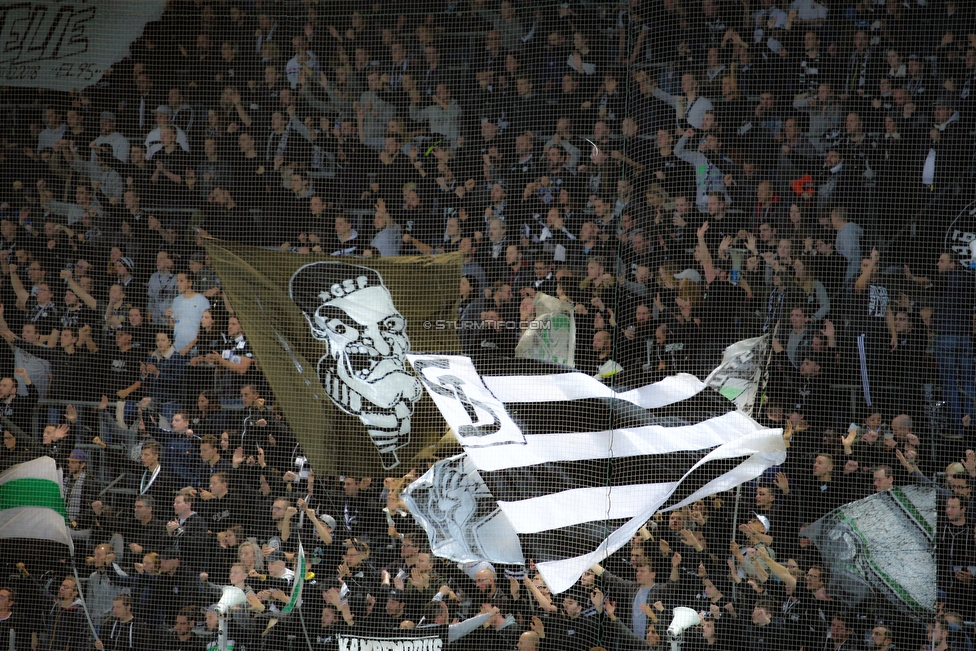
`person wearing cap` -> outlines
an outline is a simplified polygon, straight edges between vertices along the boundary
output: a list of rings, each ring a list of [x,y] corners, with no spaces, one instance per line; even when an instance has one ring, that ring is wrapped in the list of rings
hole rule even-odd
[[[385,602],[385,609],[380,615],[379,621],[371,623],[371,626],[378,630],[387,631],[391,631],[400,630],[402,622],[409,620],[406,613],[407,600],[403,590],[392,588],[388,593]]]
[[[175,137],[174,141],[182,150],[188,154],[190,153],[190,146],[186,133],[177,127],[172,125],[173,109],[166,104],[157,106],[155,114],[156,118],[156,127],[147,134],[145,142],[147,160],[152,160],[156,153],[160,151],[164,146],[162,134],[163,127],[173,126]]]
[[[287,561],[284,554],[280,551],[276,550],[265,558],[268,574],[264,586],[272,592],[276,590],[288,595],[295,578],[295,572],[287,567]],[[272,595],[277,601],[282,601],[280,595],[276,596]],[[287,602],[287,598],[283,601]]]
[[[547,641],[552,640],[551,648],[569,651],[587,651],[599,643],[598,627],[601,618],[594,612],[587,616],[586,610],[589,606],[590,600],[585,588],[578,583],[568,590],[554,597],[554,602],[561,605],[558,615],[549,617],[544,625]]]
[[[296,508],[306,516],[314,528],[319,539],[326,545],[331,545],[334,539],[333,536],[336,526],[336,521],[334,517],[325,513],[317,515],[304,498],[297,499]]]
[[[134,274],[136,267],[135,260],[131,257],[123,256],[114,262],[115,280],[115,284],[119,284],[124,288],[128,302],[132,305],[145,305],[146,301],[146,289],[144,285],[135,278]]]

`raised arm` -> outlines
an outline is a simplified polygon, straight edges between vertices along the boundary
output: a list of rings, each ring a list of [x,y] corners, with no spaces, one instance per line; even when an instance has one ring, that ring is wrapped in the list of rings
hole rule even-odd
[[[332,544],[333,540],[332,534],[324,523],[317,518],[314,510],[310,508],[303,498],[297,501],[297,507],[304,512],[306,516],[313,525],[320,539],[327,545]]]
[[[8,266],[12,287],[16,295],[16,306],[20,309],[26,311],[27,307],[27,303],[30,296],[29,292],[27,291],[17,273],[16,274],[17,268],[16,264],[9,264]]]
[[[766,547],[758,547],[757,554],[769,568],[773,575],[785,583],[791,592],[797,587],[797,578],[791,574],[787,568],[771,558],[768,553]]]
[[[60,277],[67,282],[68,285],[72,292],[87,306],[93,310],[97,310],[97,301],[75,281],[70,270],[62,270],[60,273]]]
[[[558,612],[559,608],[552,604],[551,600],[544,595],[530,578],[526,576],[524,583],[539,605],[545,612]]]
[[[0,337],[12,345],[17,340],[16,336],[9,327],[3,316],[4,308],[2,304],[0,304]]]
[[[855,283],[855,292],[859,294],[864,293],[870,285],[870,281],[879,260],[880,255],[877,249],[873,249],[868,263],[864,268]]]
[[[697,234],[700,256],[700,263],[704,271],[707,282],[711,283],[716,277],[716,272],[713,263],[712,258],[705,240],[705,235],[709,228],[709,222],[706,220],[698,230]]]

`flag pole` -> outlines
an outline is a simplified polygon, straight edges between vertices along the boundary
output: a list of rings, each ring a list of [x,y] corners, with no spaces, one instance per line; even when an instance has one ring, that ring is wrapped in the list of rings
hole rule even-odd
[[[299,607],[298,610],[299,619],[302,629],[304,635],[309,649],[312,649],[313,647],[304,619],[303,608]]]
[[[76,586],[78,589],[79,597],[85,617],[95,641],[100,641],[100,639],[95,628],[86,604],[81,583],[76,569],[73,554],[71,560],[71,565],[72,573],[75,579]]]

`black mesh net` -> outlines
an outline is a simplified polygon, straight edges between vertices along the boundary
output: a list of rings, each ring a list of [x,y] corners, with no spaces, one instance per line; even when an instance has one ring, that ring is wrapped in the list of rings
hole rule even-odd
[[[0,648],[394,651],[619,651],[676,646],[724,651],[971,650],[975,610],[976,539],[972,516],[976,233],[975,13],[970,2],[950,0],[712,0],[377,2],[186,0],[125,2],[34,0],[0,5],[0,334],[0,549]]]

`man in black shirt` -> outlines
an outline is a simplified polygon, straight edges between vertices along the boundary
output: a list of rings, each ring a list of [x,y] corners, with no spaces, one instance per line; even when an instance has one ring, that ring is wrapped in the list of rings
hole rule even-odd
[[[744,279],[734,275],[721,264],[715,264],[706,241],[706,236],[710,228],[710,222],[706,221],[698,231],[698,253],[707,285],[705,305],[703,314],[707,315],[702,324],[703,343],[702,358],[703,370],[710,370],[719,364],[724,348],[740,338],[737,333],[738,321],[748,300],[752,298],[752,291]]]
[[[34,294],[25,288],[16,272],[16,265],[12,264],[8,266],[10,270],[11,285],[17,296],[16,306],[25,313],[24,322],[34,324],[42,342],[48,345],[55,345],[56,341],[53,336],[60,323],[60,311],[54,300],[54,295],[47,281],[41,281],[34,286]]]
[[[245,520],[245,510],[239,499],[230,492],[230,474],[222,471],[213,473],[209,479],[209,491],[202,491],[203,502],[200,507],[200,511],[207,523],[208,530],[214,533],[221,531],[233,524],[243,524]]]
[[[124,537],[127,547],[126,561],[128,566],[142,561],[144,554],[154,551],[158,552],[163,548],[166,535],[165,525],[161,518],[154,516],[155,501],[151,495],[141,495],[134,502],[132,519],[126,522],[124,528]]]
[[[11,378],[0,379],[0,416],[4,416],[9,422],[18,427],[23,435],[27,435],[31,430],[31,424],[33,413],[39,398],[38,390],[32,382],[25,369],[17,367],[14,374],[25,382],[28,392],[27,396],[18,395],[18,382]]]
[[[166,524],[167,535],[173,540],[183,562],[191,573],[201,572],[205,564],[204,552],[206,547],[207,524],[202,516],[198,515],[194,509],[194,499],[190,491],[182,490],[173,501],[173,510],[176,517]]]
[[[138,350],[133,347],[133,334],[124,328],[120,328],[115,331],[116,351],[107,352],[104,359],[105,370],[100,377],[104,378],[103,385],[110,395],[123,400],[135,400],[141,387],[140,372],[140,364],[144,359],[144,355]]]
[[[872,396],[872,385],[883,385],[885,351],[896,348],[898,337],[894,322],[893,301],[894,296],[880,276],[880,254],[877,249],[873,249],[870,257],[862,260],[861,272],[854,285],[856,297],[851,316],[857,336],[857,351],[859,362],[859,369],[866,405],[872,406],[876,396]]]
[[[0,646],[6,647],[11,651],[29,651],[31,647],[31,635],[29,622],[27,616],[27,610],[13,610],[16,600],[16,592],[11,588],[5,586],[0,588]]]
[[[752,614],[752,623],[743,627],[741,638],[741,647],[753,651],[784,651],[791,647],[786,634],[786,629],[783,621],[772,616],[775,611],[775,605],[770,601],[759,600],[755,604]]]

